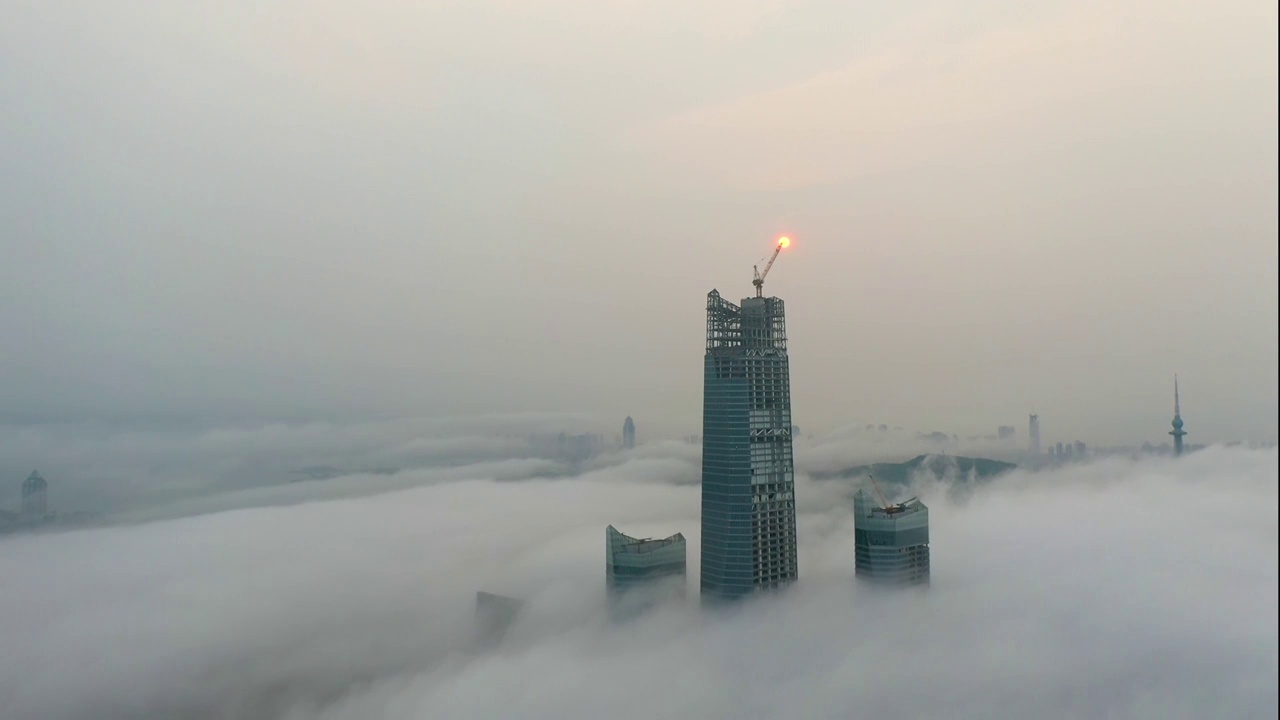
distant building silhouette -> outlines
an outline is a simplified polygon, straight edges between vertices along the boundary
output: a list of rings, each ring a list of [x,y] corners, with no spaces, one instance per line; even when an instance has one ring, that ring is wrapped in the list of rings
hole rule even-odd
[[[1033,413],[1029,417],[1029,451],[1034,456],[1039,456],[1041,452],[1041,442],[1040,429],[1038,415]]]
[[[1173,430],[1167,433],[1173,437],[1174,445],[1174,456],[1180,456],[1183,452],[1183,437],[1188,433],[1183,430],[1183,421],[1180,416],[1180,401],[1177,376],[1175,375],[1175,402],[1174,415],[1172,423]]]
[[[610,614],[616,619],[626,618],[642,612],[653,604],[669,598],[684,598],[686,583],[686,544],[683,535],[679,533],[662,539],[640,539],[626,536],[611,525],[606,528],[606,586],[610,604]]]
[[[22,484],[21,497],[21,514],[28,516],[43,516],[47,514],[47,483],[38,471],[33,471]]]
[[[936,431],[927,434],[920,432],[916,432],[916,439],[926,441],[940,445],[946,445],[953,442],[958,442],[958,437],[954,436],[950,436],[945,433]]]
[[[894,585],[928,584],[930,573],[930,555],[927,507],[916,498],[885,508],[878,504],[862,489],[854,495],[855,517],[855,571],[858,578]]]
[[[1015,428],[1011,426],[998,426],[997,437],[1000,442],[1012,442],[1015,437]]]
[[[600,451],[602,443],[599,435],[587,433],[583,434],[569,435],[562,432],[557,438],[556,453],[558,458],[573,462],[579,462],[587,460],[597,455]]]
[[[490,648],[500,643],[506,632],[514,621],[523,604],[521,600],[485,592],[479,590],[476,594],[476,627],[477,643],[483,648]]]
[[[636,444],[635,425],[631,416],[626,416],[623,427],[622,444],[624,449],[633,449]]]

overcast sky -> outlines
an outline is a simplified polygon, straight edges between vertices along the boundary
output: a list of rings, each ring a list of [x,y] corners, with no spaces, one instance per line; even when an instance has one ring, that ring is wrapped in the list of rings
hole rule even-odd
[[[248,508],[131,526],[7,538],[0,553],[0,691],[8,717],[56,720],[154,717],[361,720],[372,718],[848,718],[852,713],[891,720],[926,717],[1105,720],[1261,719],[1277,716],[1277,451],[1212,448],[1178,460],[1103,461],[1035,474],[1007,474],[965,498],[932,481],[914,487],[930,508],[932,581],[927,592],[880,595],[855,584],[850,481],[811,482],[802,472],[797,482],[799,584],[725,617],[697,613],[698,486],[672,484],[673,468],[696,468],[696,452],[648,446],[614,467],[575,478],[496,482],[491,467],[467,466],[451,480],[392,492],[383,484],[353,498],[349,478],[296,484],[289,506]],[[604,620],[605,528],[609,523],[636,537],[686,534],[689,598],[629,625],[609,627]],[[526,606],[495,653],[477,656],[472,645],[474,594],[478,589],[518,597]]]
[[[1166,439],[1173,373],[1180,373],[1189,441],[1277,438],[1276,5],[1262,0],[875,2],[756,0],[481,0],[40,2],[18,1],[0,11],[0,421],[279,417],[296,419],[546,411],[632,415],[694,432],[699,424],[704,294],[714,286],[733,299],[750,293],[750,271],[780,231],[797,238],[767,284],[788,302],[795,422],[817,428],[872,421],[969,435],[1041,414],[1046,438],[1103,444]]]

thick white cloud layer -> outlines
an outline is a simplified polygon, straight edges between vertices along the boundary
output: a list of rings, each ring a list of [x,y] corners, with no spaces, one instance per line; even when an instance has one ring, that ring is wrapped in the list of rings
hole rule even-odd
[[[716,616],[697,609],[698,487],[652,482],[634,463],[569,479],[498,482],[473,477],[369,496],[223,512],[141,525],[7,539],[0,547],[0,691],[6,718],[247,717],[324,718],[843,718],[991,717],[1014,718],[1271,718],[1277,713],[1277,452],[1211,448],[1178,461],[1104,462],[1037,474],[1010,474],[960,500],[935,483],[917,487],[932,510],[933,584],[926,592],[873,593],[852,582],[852,518],[840,483],[800,483],[800,582],[791,590]],[[681,530],[689,540],[690,600],[623,626],[610,626],[603,615],[604,526],[611,523],[630,534],[658,535]],[[524,597],[526,607],[497,650],[481,654],[472,649],[475,590]]]

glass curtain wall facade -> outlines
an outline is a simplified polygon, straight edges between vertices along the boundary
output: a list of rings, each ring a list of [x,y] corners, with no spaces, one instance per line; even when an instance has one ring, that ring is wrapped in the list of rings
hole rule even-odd
[[[701,595],[705,601],[727,600],[794,582],[798,574],[794,493],[794,473],[788,361],[783,300],[776,298],[745,298],[740,306],[726,301],[713,289],[707,300],[707,333],[704,372],[702,483]]]
[[[859,490],[855,495],[855,577],[892,585],[916,585],[929,583],[930,567],[928,508],[917,499],[885,508],[874,502],[865,491]]]
[[[657,603],[685,597],[687,555],[685,538],[680,533],[661,539],[639,539],[625,535],[610,525],[606,530],[606,583],[611,615],[618,619],[642,612]]]

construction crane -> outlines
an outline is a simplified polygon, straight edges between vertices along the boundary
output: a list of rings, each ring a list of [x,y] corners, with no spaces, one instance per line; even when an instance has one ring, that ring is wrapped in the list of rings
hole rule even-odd
[[[756,297],[762,297],[762,290],[764,281],[772,266],[776,260],[781,250],[788,247],[791,241],[788,236],[782,236],[778,240],[774,251],[765,267],[764,271],[760,272],[757,266],[753,266],[753,284],[756,289]]]
[[[889,504],[886,498],[872,474],[868,472],[868,477],[877,496],[880,502],[881,508],[888,514],[894,514],[904,511],[906,503],[901,503],[894,505]]]

